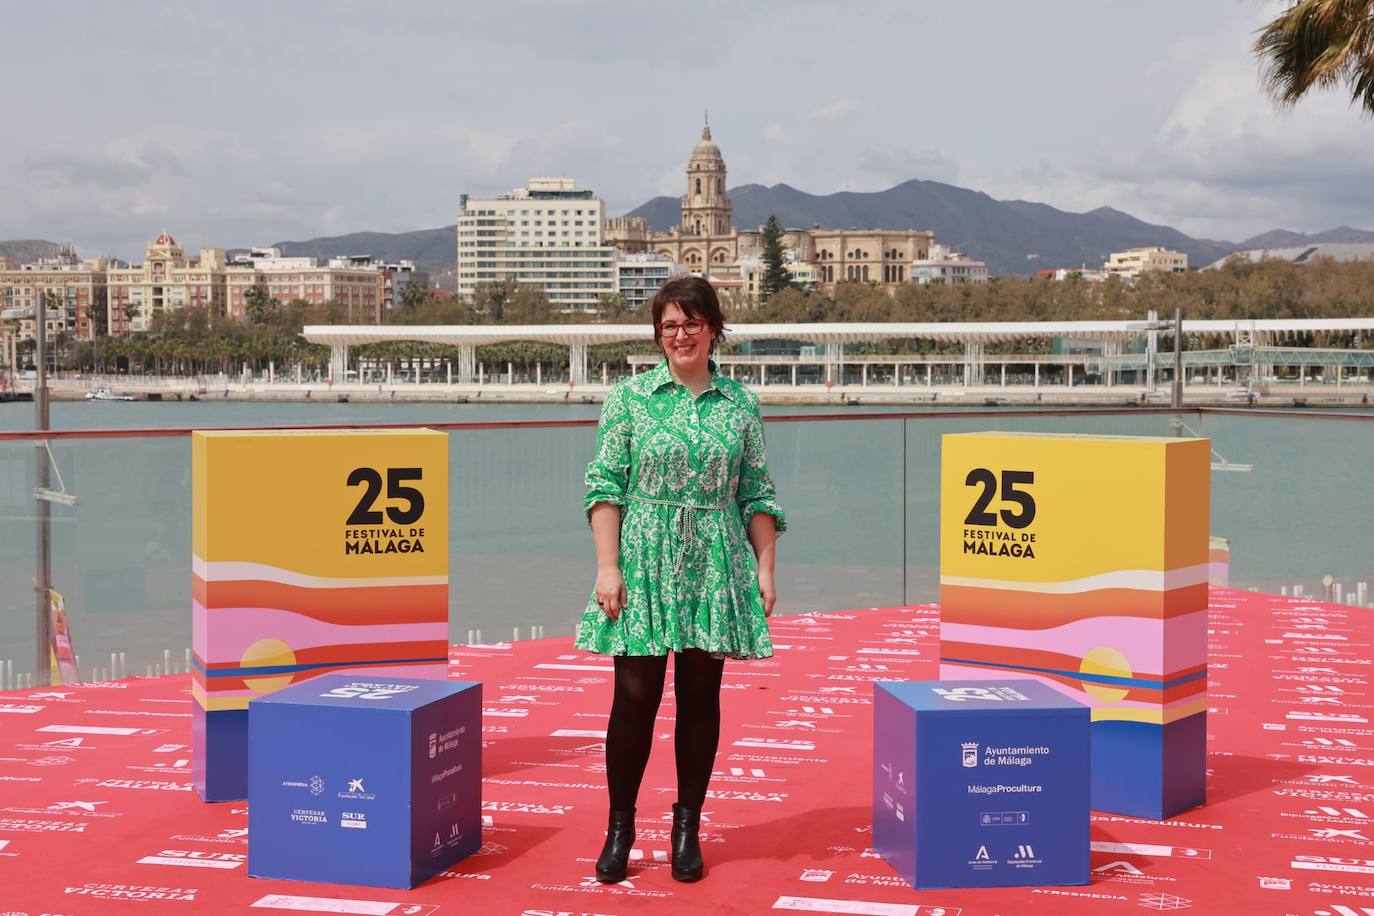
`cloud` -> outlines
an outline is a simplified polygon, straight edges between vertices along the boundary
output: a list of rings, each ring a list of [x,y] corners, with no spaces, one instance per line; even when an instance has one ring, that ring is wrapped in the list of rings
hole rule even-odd
[[[142,186],[153,176],[156,169],[136,155],[70,153],[66,151],[53,150],[38,153],[25,158],[20,167],[24,179],[50,188],[64,186],[111,188],[124,188]]]
[[[841,98],[819,108],[810,111],[805,117],[809,120],[825,122],[831,122],[840,120],[857,111],[859,106],[855,101],[849,98]]]
[[[1256,9],[1237,10],[1221,41],[1208,45],[1189,35],[1161,55],[1168,67],[1159,70],[1176,87],[1150,128],[1135,142],[1116,142],[1114,133],[1069,157],[1016,162],[1009,168],[996,168],[986,161],[966,164],[964,182],[998,196],[1046,201],[1063,209],[1084,211],[1108,204],[1150,222],[1173,226],[1191,235],[1236,241],[1275,227],[1315,232],[1343,224],[1369,225],[1374,206],[1374,132],[1339,91],[1312,94],[1291,111],[1278,112],[1261,89],[1256,63],[1249,50]]]
[[[1134,187],[1136,198],[1153,197],[1157,202],[1150,208],[1169,221],[1201,231],[1241,230],[1245,235],[1280,226],[1321,230],[1343,222],[1367,222],[1374,207],[1374,184],[1367,179],[1374,170],[1374,137],[1366,130],[1351,130],[1360,116],[1336,93],[1310,96],[1291,112],[1277,112],[1258,88],[1253,64],[1235,57],[1206,67],[1182,93],[1142,156],[1113,157],[1103,162],[1097,174],[1107,182]]]
[[[654,185],[657,194],[661,196],[680,196],[684,189],[684,169],[680,167],[674,167],[661,173]]]
[[[830,9],[818,0],[788,7],[703,0],[690,8],[618,0],[519,0],[472,9],[435,0],[410,0],[403,16],[381,16],[364,0],[337,0],[326,8],[248,0],[228,19],[208,0],[187,0],[171,13],[155,0],[126,0],[115,18],[94,0],[68,0],[61,16],[42,4],[20,5],[11,30],[26,37],[0,56],[5,75],[44,72],[43,93],[13,93],[5,117],[17,125],[75,116],[89,141],[75,146],[48,132],[13,132],[0,149],[0,238],[45,237],[135,259],[164,225],[187,245],[231,246],[362,230],[401,231],[452,223],[460,194],[500,194],[536,175],[565,173],[600,194],[612,214],[627,212],[657,193],[677,197],[704,106],[729,167],[729,184],[784,182],[806,191],[878,190],[912,178],[932,179],[1079,211],[1107,205],[1196,234],[1233,239],[1280,224],[1313,231],[1344,223],[1369,226],[1374,207],[1374,134],[1338,93],[1313,96],[1288,115],[1276,114],[1263,96],[1249,48],[1256,27],[1283,3],[1199,4],[1194,0],[1157,0],[1143,20],[1134,4],[1074,0],[1074,14],[1048,19],[1038,7],[1010,0],[927,9],[899,0],[872,0],[862,16],[830,17],[821,32],[813,24]],[[982,54],[971,58],[964,43],[926,40],[937,34],[979,34]],[[69,23],[77,10],[102,30],[73,37]],[[920,70],[912,77],[911,48],[921,49]],[[1004,28],[984,29],[990,15]]]
[[[921,179],[952,183],[957,182],[959,175],[959,167],[946,153],[937,149],[878,149],[868,148],[859,155],[858,165],[865,178],[865,184],[880,190],[911,179]]]

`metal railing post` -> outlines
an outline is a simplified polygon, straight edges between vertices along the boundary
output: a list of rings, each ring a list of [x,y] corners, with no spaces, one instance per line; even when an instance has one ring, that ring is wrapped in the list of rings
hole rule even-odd
[[[51,684],[50,590],[51,586],[51,503],[39,495],[50,488],[50,468],[47,441],[39,438],[35,443],[36,481],[35,492],[36,548],[35,596],[36,600],[35,639],[37,683],[43,687]],[[47,380],[46,313],[46,293],[40,291],[36,297],[35,309],[37,374],[33,396],[35,408],[35,428],[40,432],[49,430],[49,410]]]
[[[1181,409],[1183,402],[1183,396],[1184,388],[1182,348],[1183,324],[1183,312],[1181,308],[1176,308],[1174,327],[1174,372],[1172,405],[1174,409]]]

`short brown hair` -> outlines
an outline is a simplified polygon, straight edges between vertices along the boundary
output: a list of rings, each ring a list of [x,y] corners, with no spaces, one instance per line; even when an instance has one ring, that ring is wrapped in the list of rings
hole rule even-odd
[[[688,276],[669,280],[659,289],[651,304],[655,343],[661,347],[661,338],[658,328],[665,308],[671,304],[677,304],[686,317],[700,319],[709,326],[713,334],[713,346],[723,342],[725,321],[715,289],[705,278]]]

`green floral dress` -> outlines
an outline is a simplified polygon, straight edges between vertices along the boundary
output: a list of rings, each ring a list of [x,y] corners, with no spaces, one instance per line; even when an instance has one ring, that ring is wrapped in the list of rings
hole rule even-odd
[[[775,488],[766,468],[763,428],[756,395],[712,367],[712,384],[697,397],[674,380],[666,362],[652,370],[622,381],[609,392],[601,413],[596,454],[586,470],[586,510],[601,502],[621,506],[620,565],[626,583],[627,605],[613,622],[591,596],[576,633],[576,647],[600,654],[661,655],[690,648],[700,648],[720,657],[763,658],[773,655],[757,580],[757,566],[745,531],[750,518],[759,511],[774,515],[779,533],[786,528],[785,515],[775,500]]]

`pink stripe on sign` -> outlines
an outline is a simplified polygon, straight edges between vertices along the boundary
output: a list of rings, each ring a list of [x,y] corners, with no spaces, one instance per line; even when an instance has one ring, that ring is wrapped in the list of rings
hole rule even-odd
[[[941,640],[983,645],[1005,646],[1054,652],[1081,658],[1094,648],[1109,647],[1123,653],[1133,670],[1157,673],[1162,665],[1165,674],[1205,663],[1205,633],[1207,612],[1203,610],[1164,621],[1129,617],[1093,617],[1070,622],[1053,628],[1038,630],[949,623],[941,624]],[[1166,652],[1163,636],[1166,625],[1169,629],[1171,644],[1183,651]]]
[[[351,625],[326,623],[288,611],[269,608],[216,608],[215,656],[207,662],[239,664],[245,650],[253,643],[265,638],[278,639],[297,650],[330,645],[351,645],[394,642],[441,641],[447,646],[449,636],[447,622]],[[199,602],[193,602],[193,621],[207,613]],[[204,650],[197,648],[197,655],[205,661]]]
[[[1173,673],[1207,663],[1208,628],[1208,611],[1204,609],[1190,614],[1180,616],[1169,621],[1169,641],[1165,644],[1164,663],[1166,678]]]

